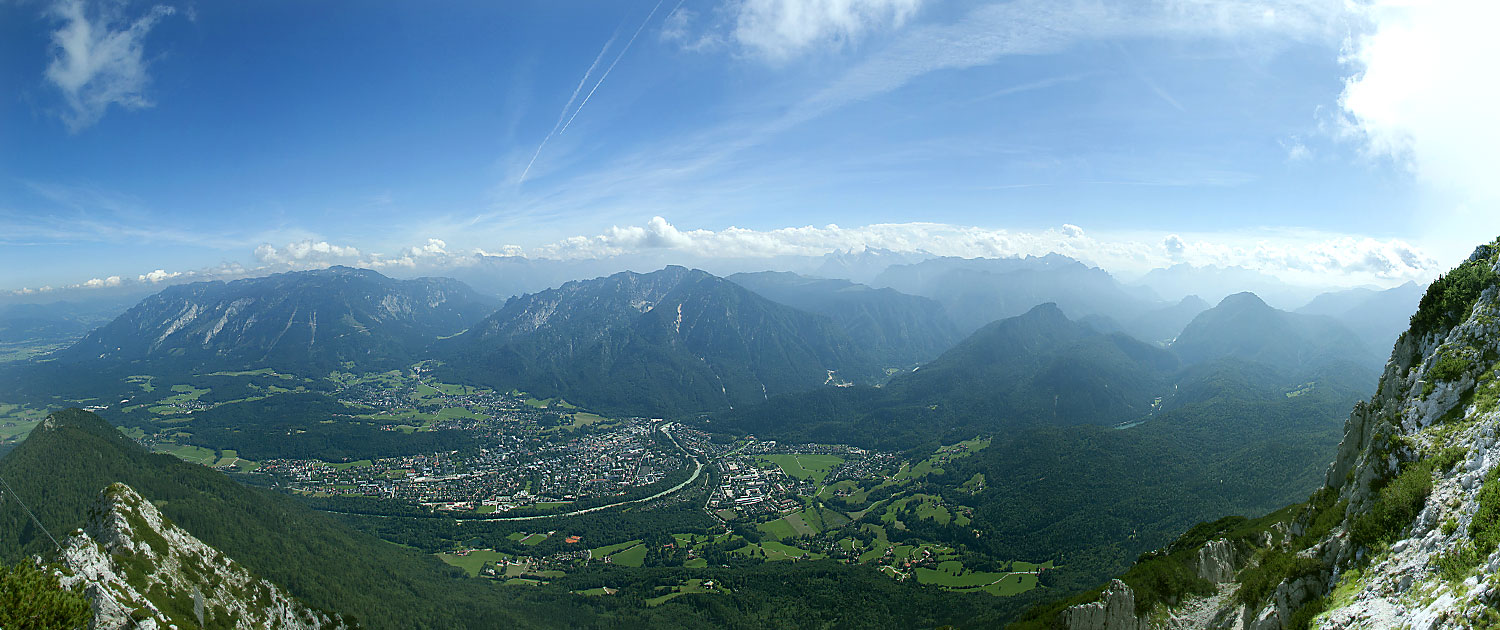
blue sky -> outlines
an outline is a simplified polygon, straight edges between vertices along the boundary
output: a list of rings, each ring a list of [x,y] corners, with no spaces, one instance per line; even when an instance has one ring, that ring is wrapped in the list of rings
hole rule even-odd
[[[1453,108],[1453,100],[1472,95],[1478,44],[1462,37],[1484,4],[1432,9],[1326,1],[1210,2],[1201,0],[956,2],[939,0],[803,0],[385,3],[351,2],[160,3],[33,0],[0,5],[0,175],[0,290],[56,288],[118,278],[119,284],[352,262],[393,271],[461,264],[478,252],[590,258],[666,249],[699,256],[805,254],[874,245],[970,256],[1062,251],[1126,273],[1177,262],[1233,264],[1335,284],[1390,283],[1432,275],[1500,231],[1486,174],[1468,165],[1487,156],[1489,101]]]

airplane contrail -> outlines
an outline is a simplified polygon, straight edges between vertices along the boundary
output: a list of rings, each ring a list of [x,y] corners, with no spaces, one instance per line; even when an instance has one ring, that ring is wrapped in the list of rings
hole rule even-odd
[[[604,55],[618,37],[618,31],[603,46],[581,79],[567,102],[560,112],[558,120],[541,142],[519,179],[518,183],[523,182],[548,141],[557,133],[574,102],[591,75],[598,66]]]
[[[573,120],[588,102],[593,94],[605,80],[615,66],[628,51],[635,40],[660,7],[664,0],[659,0],[645,19],[602,75],[566,123],[558,133],[565,133]]]

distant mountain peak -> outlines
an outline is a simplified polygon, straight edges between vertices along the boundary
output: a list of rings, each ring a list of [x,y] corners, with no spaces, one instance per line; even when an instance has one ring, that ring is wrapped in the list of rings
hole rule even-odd
[[[1045,319],[1055,321],[1070,321],[1058,305],[1054,302],[1047,302],[1036,305],[1019,317],[1037,319]]]
[[[50,413],[34,431],[31,437],[36,437],[51,432],[67,430],[77,430],[113,441],[129,441],[105,420],[97,415],[77,408],[68,408]]]
[[[1229,295],[1222,299],[1216,308],[1223,308],[1246,309],[1250,308],[1265,309],[1271,308],[1267,303],[1254,293],[1249,291],[1245,291]]]
[[[1183,297],[1178,303],[1178,305],[1186,307],[1200,307],[1205,310],[1211,306],[1208,302],[1201,297],[1195,294],[1190,294]]]

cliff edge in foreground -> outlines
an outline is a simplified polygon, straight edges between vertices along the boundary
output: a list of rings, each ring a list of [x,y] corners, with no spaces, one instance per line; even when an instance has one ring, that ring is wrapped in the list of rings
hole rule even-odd
[[[272,583],[256,577],[240,565],[171,522],[154,505],[126,485],[116,483],[106,489],[91,512],[86,526],[72,535],[64,544],[60,582],[64,587],[84,592],[94,607],[93,629],[153,628],[278,628],[301,630],[344,627],[341,620],[309,608]]]
[[[1305,502],[1256,519],[1233,517],[1199,525],[1164,549],[1142,555],[1132,569],[1100,590],[1032,611],[1012,627],[1081,630],[1134,630],[1147,628],[1279,630],[1309,628],[1500,628],[1500,438],[1500,242],[1479,246],[1467,261],[1430,285],[1408,330],[1397,341],[1374,396],[1353,409],[1325,485]]]

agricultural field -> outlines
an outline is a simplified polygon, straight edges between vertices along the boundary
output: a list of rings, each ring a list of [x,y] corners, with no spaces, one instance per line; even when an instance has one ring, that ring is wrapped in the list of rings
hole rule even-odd
[[[529,534],[521,534],[518,538],[516,534],[512,534],[508,537],[519,542],[524,545],[533,546],[538,545],[550,537],[550,533],[533,533]]]
[[[343,470],[356,467],[368,467],[374,465],[371,459],[361,459],[353,461],[336,463],[329,463],[328,465],[334,469]]]
[[[509,394],[522,397],[524,404],[530,407],[541,409],[555,407],[563,409],[577,409],[577,407],[560,398],[537,399],[523,392],[516,390],[512,390]]]
[[[567,416],[573,421],[569,428],[582,428],[604,423],[610,420],[605,417],[597,414],[586,412],[576,412]]]
[[[154,450],[161,453],[169,453],[185,461],[211,467],[219,459],[217,453],[213,450],[197,446],[162,443],[156,446]]]
[[[637,544],[623,550],[611,554],[607,557],[611,563],[628,567],[639,567],[643,565],[647,551],[645,544]]]
[[[40,421],[46,417],[46,411],[9,403],[0,403],[0,443],[23,440]]]
[[[462,569],[472,577],[477,577],[485,564],[509,559],[513,557],[508,554],[487,549],[477,549],[459,553],[443,553],[437,555],[443,562]]]
[[[69,346],[72,342],[21,342],[0,344],[0,363],[20,362],[46,355]]]
[[[757,529],[763,534],[779,540],[811,536],[850,524],[851,518],[837,511],[819,506],[804,509],[784,516],[780,518],[757,525]]]
[[[774,541],[763,541],[759,543],[753,543],[732,552],[736,554],[751,557],[759,557],[769,561],[812,559],[820,559],[825,558],[826,554],[809,551]]]
[[[779,467],[789,476],[796,479],[812,479],[820,484],[832,470],[844,462],[844,458],[834,455],[808,454],[794,454],[785,454],[761,455],[758,459],[774,464]]]
[[[679,585],[665,586],[657,586],[656,591],[663,594],[646,600],[647,606],[656,606],[681,595],[687,594],[724,593],[729,591],[710,580],[694,578],[682,581]]]
[[[596,548],[590,550],[591,558],[597,559],[601,559],[610,555],[641,544],[641,540],[638,539]]]
[[[223,469],[232,468],[245,472],[251,472],[260,465],[256,462],[239,458],[237,451],[230,449],[220,450],[217,460],[212,467]]]

